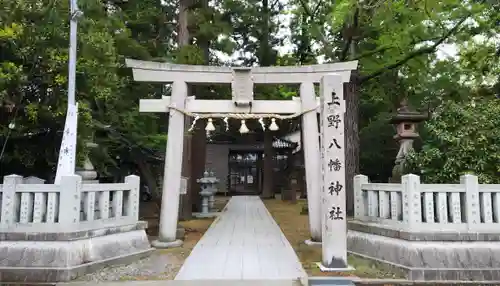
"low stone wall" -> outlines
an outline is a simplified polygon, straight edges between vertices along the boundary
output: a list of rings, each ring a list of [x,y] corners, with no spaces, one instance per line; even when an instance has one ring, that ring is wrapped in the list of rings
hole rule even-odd
[[[465,175],[461,177],[460,184],[421,184],[418,175],[403,175],[401,184],[383,184],[369,183],[367,176],[359,175],[355,177],[355,220],[348,222],[348,250],[353,254],[376,261],[394,269],[404,272],[409,280],[454,280],[477,281],[500,281],[500,185],[487,185],[479,184],[476,175]]]
[[[376,261],[406,274],[407,278],[411,280],[453,280],[486,281],[500,280],[500,241],[485,241],[486,236],[476,238],[468,237],[469,241],[460,241],[461,234],[448,234],[446,240],[436,240],[440,238],[429,234],[415,233],[399,233],[393,230],[387,229],[382,232],[374,231],[378,234],[370,233],[374,228],[368,225],[364,230],[365,224],[358,222],[349,222],[348,249],[350,253]],[[427,236],[430,240],[421,240]],[[351,229],[359,229],[364,231],[355,231]],[[390,236],[396,234],[394,238]]]
[[[148,255],[152,250],[145,232],[146,222],[128,223],[123,221],[122,224],[108,224],[82,225],[80,229],[62,231],[58,229],[48,230],[44,233],[24,232],[21,230],[13,232],[0,232],[0,281],[5,282],[54,282],[69,281],[93,271],[112,264],[132,262],[132,261]]]
[[[83,184],[80,177],[75,175],[63,177],[60,184],[25,184],[20,176],[13,175],[4,177],[4,184],[0,186],[0,282],[54,282],[67,281],[111,264],[122,263],[148,255],[152,249],[145,231],[147,224],[138,220],[140,182],[138,176],[128,176],[124,183],[110,184]]]

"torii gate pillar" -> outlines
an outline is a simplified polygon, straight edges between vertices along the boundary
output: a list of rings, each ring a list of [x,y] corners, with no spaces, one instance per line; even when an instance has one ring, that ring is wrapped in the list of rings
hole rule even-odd
[[[175,238],[178,216],[181,175],[182,153],[184,126],[184,115],[178,109],[197,114],[218,113],[290,114],[300,114],[308,109],[313,111],[302,115],[302,129],[304,133],[304,147],[311,240],[317,242],[321,241],[322,221],[321,217],[322,209],[321,176],[318,121],[316,115],[319,102],[315,95],[314,84],[318,84],[323,76],[333,73],[339,74],[339,79],[344,83],[350,80],[351,71],[357,69],[357,61],[329,64],[303,66],[235,68],[226,67],[182,65],[142,61],[127,59],[126,66],[133,68],[134,81],[173,83],[172,97],[165,96],[160,99],[148,99],[140,101],[140,112],[170,112],[161,212],[160,219],[159,240],[152,243],[156,247],[172,247],[179,246],[183,243]],[[253,100],[253,84],[300,84],[300,99],[276,101],[272,100]],[[199,100],[192,97],[187,97],[187,83],[200,84],[232,84],[233,100]]]
[[[302,122],[301,131],[303,134],[303,150],[305,170],[307,197],[309,222],[311,239],[306,241],[307,245],[316,242],[320,243],[322,238],[321,233],[321,187],[320,185],[321,175],[320,154],[317,112],[313,112],[302,115]],[[306,82],[300,84],[300,96],[303,109],[309,109],[317,105],[314,82]]]
[[[153,241],[152,245],[157,248],[165,248],[178,247],[182,245],[182,241],[176,238],[179,206],[181,177],[181,169],[183,158],[184,129],[184,115],[180,112],[174,109],[169,109],[169,116],[168,137],[166,145],[164,171],[160,217],[159,226],[159,235],[158,240]],[[187,95],[187,83],[182,81],[175,81],[172,85],[171,105],[180,109],[184,109]]]

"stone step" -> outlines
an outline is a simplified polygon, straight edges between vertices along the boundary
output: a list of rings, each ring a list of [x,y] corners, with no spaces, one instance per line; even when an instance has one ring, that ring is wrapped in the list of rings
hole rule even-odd
[[[255,286],[259,285],[268,286],[301,286],[305,285],[298,280],[232,280],[226,279],[228,280],[172,280],[150,281],[128,281],[106,282],[100,282],[98,286]],[[97,284],[94,282],[70,282],[66,283],[59,283],[55,286],[93,286]],[[339,286],[344,284],[335,284]]]
[[[308,280],[308,285],[311,286],[320,286],[339,285],[352,286],[356,285],[353,281],[353,279],[345,277],[309,277]]]

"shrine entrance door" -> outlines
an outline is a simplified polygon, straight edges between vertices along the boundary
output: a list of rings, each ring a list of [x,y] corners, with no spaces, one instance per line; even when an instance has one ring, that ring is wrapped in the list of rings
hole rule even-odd
[[[228,161],[229,166],[228,183],[228,189],[231,195],[256,195],[261,193],[262,179],[261,181],[262,175],[261,173],[262,169],[262,151],[252,151],[230,150]]]

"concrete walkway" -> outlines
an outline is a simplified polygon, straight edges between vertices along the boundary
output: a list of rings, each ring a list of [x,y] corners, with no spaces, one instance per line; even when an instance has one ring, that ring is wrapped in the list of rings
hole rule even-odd
[[[230,199],[226,207],[221,214],[214,222],[192,251],[174,280],[286,280],[290,281],[307,277],[306,273],[302,267],[293,249],[259,197],[255,196],[237,196]]]

